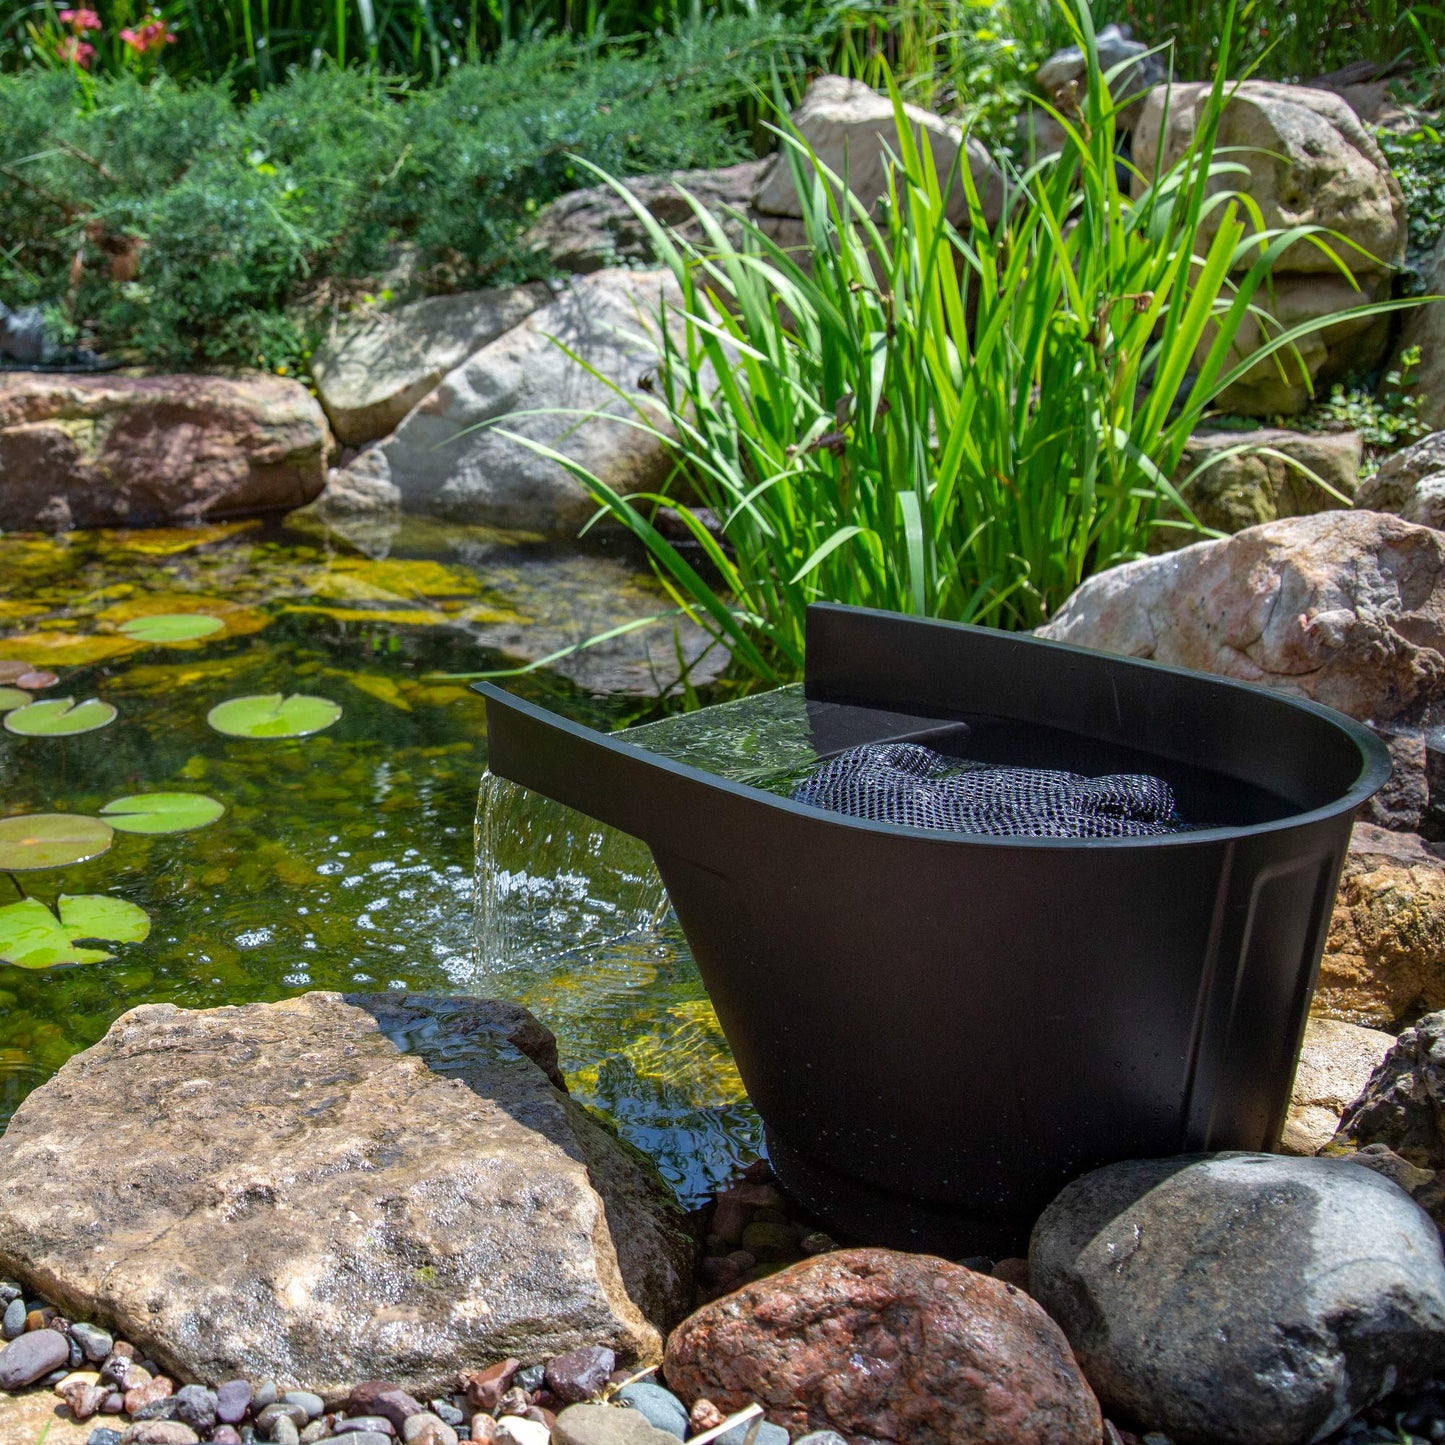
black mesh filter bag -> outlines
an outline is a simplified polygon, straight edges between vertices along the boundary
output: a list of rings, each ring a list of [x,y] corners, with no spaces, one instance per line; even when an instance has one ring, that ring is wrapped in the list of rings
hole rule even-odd
[[[915,743],[886,743],[857,746],[822,763],[791,795],[795,801],[865,819],[921,828],[1006,836],[1105,838],[1164,835],[1185,830],[1171,787],[1161,779],[1147,774],[1120,774],[1092,778],[1071,772],[991,764],[950,757]]]

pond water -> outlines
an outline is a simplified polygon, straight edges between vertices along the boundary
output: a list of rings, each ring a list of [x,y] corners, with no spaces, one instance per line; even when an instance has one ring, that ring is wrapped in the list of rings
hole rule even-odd
[[[112,797],[150,791],[202,791],[226,804],[225,816],[199,831],[152,837],[117,834],[109,853],[84,865],[21,875],[27,891],[49,903],[60,893],[104,893],[140,905],[153,921],[145,942],[116,945],[112,961],[34,971],[0,963],[0,1127],[25,1095],[129,1008],[150,1001],[198,1007],[277,998],[314,988],[448,992],[512,998],[532,1008],[558,1033],[563,1066],[576,1097],[611,1114],[624,1134],[648,1150],[688,1203],[758,1150],[758,1127],[684,943],[667,922],[590,952],[575,939],[483,966],[473,932],[473,819],[485,758],[483,703],[466,687],[434,675],[518,664],[665,605],[648,578],[621,556],[507,542],[481,531],[411,523],[367,554],[334,538],[249,524],[169,531],[0,536],[0,653],[62,674],[45,696],[102,697],[120,710],[108,729],[66,739],[0,736],[0,816],[52,811],[94,814]],[[660,716],[656,692],[677,674],[672,633],[634,634],[508,684],[523,695],[599,728],[627,726]],[[274,692],[320,694],[343,706],[341,720],[318,735],[286,741],[227,738],[206,725],[207,711],[229,697]],[[196,610],[222,618],[225,630],[188,645],[139,645],[116,630],[135,616]],[[0,905],[17,896],[0,875]]]

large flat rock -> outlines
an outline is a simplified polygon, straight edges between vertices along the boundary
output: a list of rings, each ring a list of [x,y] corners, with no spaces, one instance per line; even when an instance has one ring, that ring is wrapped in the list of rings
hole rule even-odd
[[[111,1326],[184,1380],[272,1377],[330,1394],[363,1379],[390,1378],[423,1397],[455,1387],[456,1371],[512,1356],[534,1361],[592,1342],[610,1345],[626,1363],[658,1360],[664,1331],[689,1303],[691,1251],[675,1205],[648,1166],[557,1089],[555,1042],[522,1008],[491,1001],[313,993],[283,1003],[193,1011],[155,1004],[123,1014],[100,1043],[74,1058],[20,1107],[0,1143],[0,1273],[14,1276],[73,1316]]]
[[[297,381],[272,375],[230,376],[185,375],[140,377],[11,373],[0,376],[0,529],[65,531],[75,528],[215,520],[303,506],[322,491],[331,439],[324,415],[314,398]]]

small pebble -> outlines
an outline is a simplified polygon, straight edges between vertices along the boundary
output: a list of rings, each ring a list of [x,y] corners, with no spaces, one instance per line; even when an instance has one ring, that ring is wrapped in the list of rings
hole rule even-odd
[[[96,1427],[90,1434],[87,1440],[87,1445],[119,1445],[121,1437],[121,1432],[107,1427]]]
[[[138,1406],[128,1411],[133,1421],[142,1420],[172,1420],[177,1418],[177,1407],[174,1397],[167,1396]]]
[[[743,1422],[716,1438],[720,1445],[790,1445],[790,1438],[786,1429],[759,1418],[754,1418]]]
[[[300,1439],[301,1445],[316,1445],[320,1441],[330,1437],[331,1423],[325,1417],[311,1421],[300,1433]]]
[[[0,1279],[0,1306],[7,1306],[13,1301],[22,1297],[23,1292],[20,1286],[13,1281],[6,1279]]]
[[[132,1370],[136,1368],[133,1360],[114,1349],[100,1366],[101,1379],[119,1388],[123,1389]]]
[[[512,1385],[515,1377],[520,1374],[518,1361],[510,1358],[483,1369],[463,1372],[460,1378],[468,1401],[475,1409],[491,1413],[496,1410],[503,1395]],[[541,1380],[539,1376],[537,1385],[521,1386],[527,1393],[540,1386]],[[533,1367],[538,1369],[540,1375],[541,1367]]]
[[[682,1439],[686,1438],[689,1420],[687,1408],[677,1396],[660,1385],[647,1381],[641,1381],[621,1387],[612,1398],[614,1404],[635,1410],[656,1428]]]
[[[551,1433],[545,1424],[518,1416],[507,1416],[498,1422],[495,1440],[506,1445],[550,1445]]]
[[[345,1438],[345,1445],[393,1445],[394,1437],[389,1435],[374,1431],[358,1431],[348,1433]]]
[[[690,1412],[691,1433],[700,1433],[710,1430],[723,1423],[726,1417],[719,1407],[706,1397],[699,1397],[692,1406]]]
[[[408,1445],[458,1445],[458,1436],[456,1430],[429,1411],[423,1411],[408,1418],[403,1424],[402,1435]]]
[[[458,1428],[459,1439],[469,1439],[477,1445],[490,1445],[496,1438],[498,1423],[492,1416],[479,1413],[472,1418],[467,1426]]]
[[[3,1316],[0,1320],[0,1333],[7,1342],[16,1339],[25,1331],[26,1319],[26,1311],[23,1299],[15,1298],[6,1306]]]
[[[308,1412],[300,1405],[278,1400],[256,1412],[256,1422],[258,1429],[264,1433],[270,1433],[275,1420],[284,1417],[290,1420],[294,1427],[298,1430],[309,1422]]]
[[[497,1416],[522,1416],[530,1406],[530,1396],[527,1391],[514,1385],[503,1394],[497,1406]]]
[[[299,1432],[297,1424],[290,1414],[281,1413],[272,1417],[269,1427],[269,1439],[276,1445],[299,1445]]]
[[[55,1325],[59,1317],[59,1311],[52,1306],[42,1304],[38,1307],[33,1307],[28,1311],[26,1319],[26,1331],[34,1331],[48,1329]]]
[[[607,1347],[593,1345],[580,1348],[556,1357],[546,1364],[544,1375],[546,1385],[557,1397],[568,1404],[581,1403],[596,1397],[608,1381],[616,1365],[616,1354]]]
[[[84,1352],[79,1342],[72,1336],[68,1336],[68,1346],[69,1352],[68,1365],[71,1370],[78,1370],[86,1359]]]
[[[464,1423],[465,1417],[462,1411],[457,1406],[446,1400],[438,1398],[429,1402],[429,1410],[445,1423],[451,1426],[455,1429]]]
[[[251,1405],[253,1412],[258,1413],[277,1401],[280,1396],[276,1382],[272,1379],[266,1379],[253,1387],[253,1394]]]
[[[13,1339],[0,1354],[0,1390],[12,1392],[30,1385],[68,1365],[69,1345],[67,1337],[56,1331],[45,1329],[23,1334]]]
[[[215,1392],[204,1386],[195,1384],[185,1386],[175,1394],[175,1418],[190,1426],[203,1436],[209,1434],[217,1423],[218,1398]]]
[[[351,1392],[346,1405],[346,1414],[351,1418],[382,1417],[398,1430],[405,1419],[423,1411],[421,1403],[398,1385],[389,1381],[375,1380],[357,1385]]]
[[[345,1417],[338,1421],[332,1429],[332,1436],[354,1433],[358,1434],[365,1433],[379,1434],[389,1437],[394,1436],[396,1431],[390,1420],[382,1416],[372,1415],[371,1416]]]
[[[121,1435],[121,1445],[198,1445],[199,1436],[188,1426],[175,1420],[150,1420],[134,1423]]]
[[[107,1415],[121,1415],[124,1411],[124,1396],[122,1392],[112,1389],[110,1393],[106,1396],[101,1406],[101,1413]]]
[[[222,1424],[217,1426],[212,1435],[213,1445],[241,1445],[241,1436],[239,1432],[233,1425]]]
[[[217,1389],[217,1419],[227,1425],[238,1425],[252,1404],[252,1388],[249,1382],[242,1380],[233,1380],[221,1384]]]
[[[542,1387],[545,1377],[545,1366],[541,1364],[535,1364],[518,1369],[511,1383],[530,1393]]]
[[[848,1445],[848,1441],[838,1432],[831,1430],[818,1430],[797,1438],[793,1445]]]
[[[321,1397],[311,1392],[300,1390],[291,1390],[281,1395],[280,1402],[300,1406],[306,1413],[308,1420],[316,1420],[325,1412],[325,1403]]]
[[[174,1389],[173,1383],[168,1377],[160,1376],[152,1378],[146,1370],[138,1367],[132,1369],[126,1380],[125,1401],[126,1412],[134,1417],[139,1409],[145,1406],[170,1397]],[[139,1384],[133,1383],[138,1377],[143,1381]]]

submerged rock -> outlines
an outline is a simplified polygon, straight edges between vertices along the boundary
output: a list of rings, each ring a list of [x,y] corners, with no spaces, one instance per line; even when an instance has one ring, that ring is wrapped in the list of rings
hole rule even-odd
[[[679,1326],[668,1341],[665,1376],[686,1402],[705,1398],[727,1413],[761,1402],[770,1422],[793,1433],[831,1429],[848,1436],[926,1445],[1098,1445],[1102,1428],[1098,1407],[1059,1329],[1027,1295],[1013,1287],[942,1259],[878,1249],[833,1252],[800,1263],[705,1306]]]
[[[1445,862],[1417,835],[1390,831],[1358,822],[1354,829],[1333,910],[1311,1010],[1319,1016],[1378,1027],[1397,1026],[1421,1008],[1445,1008]]]
[[[1068,1186],[1037,1221],[1030,1247],[1032,1289],[1066,1333],[1103,1406],[1185,1445],[1297,1445],[1321,1439],[1389,1391],[1425,1381],[1445,1364],[1445,1269],[1439,1235],[1428,1217],[1403,1191],[1380,1175],[1334,1159],[1289,1159],[1263,1154],[1224,1154],[1120,1163],[1094,1171]]]
[[[554,1087],[555,1044],[526,1010],[493,1001],[313,993],[287,1002],[190,1012],[165,1004],[134,1009],[22,1104],[0,1143],[0,1272],[38,1282],[69,1316],[102,1315],[174,1375],[207,1383],[273,1375],[336,1398],[359,1379],[385,1380],[422,1397],[454,1387],[458,1368],[512,1351],[534,1359],[605,1341],[627,1363],[659,1359],[662,1330],[687,1306],[692,1260],[678,1211],[649,1167]]]
[[[300,382],[272,375],[226,377],[195,375],[137,377],[12,373],[0,375],[0,529],[58,531],[85,528],[212,520],[304,506],[322,490],[331,438],[322,411]]]
[[[1382,722],[1445,694],[1445,535],[1378,512],[1340,511],[1284,520],[1248,529],[1226,540],[1201,542],[1166,555],[1127,563],[1089,578],[1038,633],[1045,638],[1196,669],[1274,687],[1325,703],[1357,718]]]

